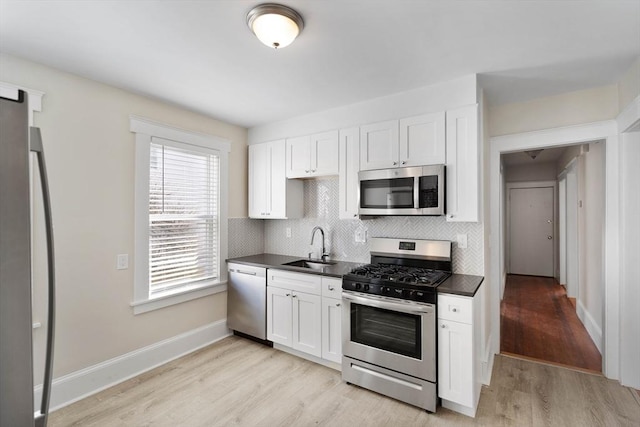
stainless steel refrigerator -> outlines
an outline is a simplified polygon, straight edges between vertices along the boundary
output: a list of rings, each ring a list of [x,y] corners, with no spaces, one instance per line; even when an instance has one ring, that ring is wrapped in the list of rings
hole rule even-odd
[[[24,91],[16,91],[15,96],[0,97],[0,427],[46,426],[49,406],[52,376],[55,306],[55,283],[52,222],[45,162],[40,129],[29,126],[28,96]],[[32,344],[31,215],[31,197],[43,197],[48,255],[48,311],[46,357],[43,384],[42,402],[34,402],[33,353]],[[30,175],[30,152],[34,152],[43,194],[31,195]]]

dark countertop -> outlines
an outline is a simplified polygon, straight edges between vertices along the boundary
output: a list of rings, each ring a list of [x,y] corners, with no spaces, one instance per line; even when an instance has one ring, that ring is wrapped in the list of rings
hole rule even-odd
[[[351,262],[332,260],[335,264],[329,265],[320,270],[308,268],[282,265],[297,260],[305,259],[304,257],[265,253],[247,256],[227,259],[227,262],[249,265],[268,268],[275,268],[283,270],[334,277],[339,278],[348,273],[353,269],[364,264]],[[481,276],[454,274],[438,287],[437,292],[442,293],[473,297],[485,278]]]
[[[288,266],[282,264],[298,260],[306,260],[306,258],[299,256],[292,256],[266,253],[227,259],[227,262],[270,268],[276,268],[282,270],[327,276],[340,278],[345,274],[349,273],[354,268],[364,264],[335,260],[329,260],[336,264],[328,265],[321,270],[301,267]]]
[[[462,296],[473,297],[484,280],[484,276],[479,276],[458,274],[454,274],[437,287],[437,292],[440,293],[453,294]]]

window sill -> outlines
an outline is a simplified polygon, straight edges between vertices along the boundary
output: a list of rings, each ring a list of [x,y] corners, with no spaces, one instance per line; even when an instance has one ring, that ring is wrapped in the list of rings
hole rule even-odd
[[[191,289],[168,292],[146,300],[135,301],[129,304],[133,310],[134,315],[140,314],[181,303],[210,295],[226,291],[227,289],[227,282],[220,282]]]

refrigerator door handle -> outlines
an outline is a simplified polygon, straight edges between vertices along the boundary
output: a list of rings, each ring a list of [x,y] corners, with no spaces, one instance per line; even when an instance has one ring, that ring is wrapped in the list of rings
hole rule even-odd
[[[55,271],[53,233],[53,229],[50,198],[45,158],[40,129],[36,127],[31,127],[29,136],[30,150],[36,153],[41,184],[43,197],[44,211],[46,226],[46,234],[48,261],[48,311],[47,334],[46,357],[42,399],[40,412],[35,419],[35,427],[46,427],[48,414],[52,381],[53,355],[55,322]]]

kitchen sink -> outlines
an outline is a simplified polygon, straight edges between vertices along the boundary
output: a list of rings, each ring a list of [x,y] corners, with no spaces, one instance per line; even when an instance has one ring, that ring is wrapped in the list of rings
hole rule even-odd
[[[324,268],[335,264],[335,262],[324,261],[316,260],[310,260],[302,259],[283,264],[289,266],[307,268],[317,270],[323,270]]]

